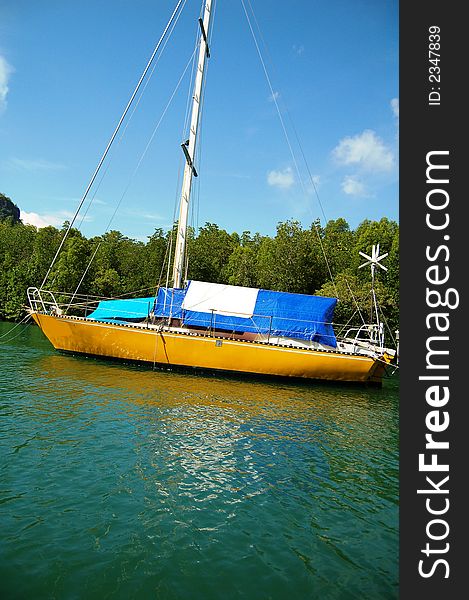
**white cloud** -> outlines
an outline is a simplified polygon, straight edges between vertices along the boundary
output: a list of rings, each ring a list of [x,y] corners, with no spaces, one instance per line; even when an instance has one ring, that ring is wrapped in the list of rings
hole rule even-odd
[[[28,212],[21,210],[20,217],[23,223],[33,225],[39,228],[47,227],[48,226],[61,227],[65,221],[72,221],[74,214],[68,211],[61,211],[54,214],[40,214],[33,212]],[[84,222],[89,222],[93,220],[91,216],[85,216],[83,219]],[[76,228],[81,222],[81,217],[79,216],[75,224]]]
[[[302,55],[305,49],[303,44],[298,45],[294,44],[296,45],[293,45],[293,51],[298,55]]]
[[[345,194],[355,196],[364,196],[366,191],[364,184],[352,176],[346,176],[342,183],[341,187]]]
[[[4,57],[0,55],[0,112],[5,109],[7,103],[6,99],[9,89],[8,84],[10,75],[13,71],[13,69],[8,63]]]
[[[349,165],[354,164],[362,167],[363,169],[371,171],[388,171],[392,169],[394,165],[394,156],[392,150],[386,146],[380,138],[371,130],[366,130],[359,134],[353,137],[346,137],[342,139],[333,151],[334,156],[338,162],[344,165]]]
[[[288,189],[292,187],[294,183],[294,178],[292,168],[288,167],[282,171],[278,171],[272,170],[267,175],[267,181],[270,186],[275,187],[282,189]]]
[[[52,171],[63,170],[67,168],[65,165],[48,161],[43,159],[21,159],[13,157],[7,161],[6,166],[11,169],[31,172],[44,171]]]
[[[23,222],[23,223],[33,225],[39,228],[50,226],[61,226],[64,220],[58,217],[50,215],[40,215],[34,212],[29,212],[21,211],[20,216]]]

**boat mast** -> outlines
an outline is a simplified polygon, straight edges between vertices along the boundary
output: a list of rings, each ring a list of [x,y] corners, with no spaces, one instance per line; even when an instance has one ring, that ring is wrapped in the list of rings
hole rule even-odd
[[[191,122],[190,126],[189,139],[181,145],[186,158],[181,195],[173,271],[173,285],[176,289],[182,286],[186,240],[188,212],[192,181],[192,177],[198,175],[194,166],[194,160],[201,103],[204,72],[206,58],[210,56],[208,44],[208,37],[210,24],[212,0],[205,0],[205,5],[203,21],[199,17],[199,23],[201,31],[199,45],[198,63],[194,87]]]

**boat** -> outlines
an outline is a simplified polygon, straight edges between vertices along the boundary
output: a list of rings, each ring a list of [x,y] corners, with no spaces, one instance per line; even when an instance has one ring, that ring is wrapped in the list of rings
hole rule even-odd
[[[396,350],[385,347],[383,324],[380,320],[374,285],[374,275],[377,267],[385,269],[381,262],[386,255],[379,255],[379,245],[373,246],[372,256],[361,253],[371,267],[374,322],[350,328],[340,337],[336,336],[333,324],[333,315],[337,299],[197,281],[185,281],[186,241],[192,181],[198,175],[195,164],[201,102],[206,63],[210,56],[209,34],[211,30],[212,0],[204,0],[200,20],[198,59],[193,94],[189,139],[182,144],[185,161],[171,283],[161,287],[150,297],[98,300],[91,305],[78,297],[76,289],[70,300],[63,302],[46,285],[52,266],[63,246],[65,234],[41,286],[28,288],[29,313],[56,350],[70,353],[142,363],[158,368],[176,368],[341,382],[356,382],[381,385],[383,378],[396,358]],[[150,59],[80,203],[78,214],[125,116],[151,63]],[[153,54],[153,58],[178,10],[179,2]],[[73,219],[66,233],[73,227]]]

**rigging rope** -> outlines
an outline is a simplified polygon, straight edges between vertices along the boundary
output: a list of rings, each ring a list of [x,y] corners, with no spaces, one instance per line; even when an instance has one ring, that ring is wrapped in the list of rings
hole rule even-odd
[[[181,15],[187,0],[183,0],[183,4],[177,16],[172,25],[159,54],[154,61],[151,71],[147,78],[138,98],[134,105],[129,117],[126,122],[124,129],[119,138],[117,148],[119,148],[136,111],[145,93],[146,89],[150,82],[156,68],[172,35],[175,27]],[[80,230],[83,223],[101,185],[112,163],[112,158],[110,158],[102,175],[98,183],[95,187],[93,195],[83,215],[78,228]]]
[[[24,317],[23,318],[20,322],[16,323],[14,327],[10,330],[4,334],[0,336],[0,339],[2,339],[7,336],[14,330],[19,326],[26,322],[27,320],[31,318],[31,317],[29,314]]]
[[[99,162],[83,195],[76,211],[62,239],[60,244],[41,285],[41,289],[45,284],[69,234],[94,182],[111,147],[131,106],[146,75],[176,15],[183,0],[179,0],[145,68],[126,106],[118,123]]]
[[[246,8],[244,0],[241,0],[241,2],[258,55],[271,93],[271,97],[277,111],[278,115],[287,143],[297,175],[304,194],[307,198],[307,194],[303,180],[300,173],[298,165],[282,115],[277,100],[277,95],[274,90],[259,45]],[[338,293],[327,256],[316,224],[314,227],[318,238],[325,262],[335,292],[338,297]],[[308,171],[315,191],[318,198],[317,190],[308,167]],[[251,4],[250,7],[255,20],[255,16]],[[321,202],[320,205],[324,217],[325,217]],[[302,152],[303,157],[306,162],[304,153]]]
[[[158,121],[153,130],[144,150],[141,155],[133,172],[130,177],[128,182],[118,202],[105,230],[104,235],[108,232],[121,204],[127,193],[135,176],[139,169],[143,161],[164,118],[181,83],[190,64],[193,59],[192,55],[183,72]],[[100,242],[94,252],[81,278],[69,304],[68,307],[69,308],[83,281],[93,261],[102,242]]]
[[[284,104],[284,109],[287,114],[288,118],[301,154],[313,189],[324,220],[324,225],[327,225],[327,218],[320,198],[317,189],[314,179],[312,175],[298,134],[289,110],[288,107]],[[252,6],[250,0],[247,0],[250,9],[258,31],[271,63],[275,73],[275,66],[266,43]]]
[[[8,336],[18,327],[22,325],[26,325],[28,321],[32,319],[31,315],[29,314],[24,317],[24,318],[8,331],[4,334],[0,336],[0,343],[3,344],[9,343],[15,339],[24,332],[24,328],[19,331],[16,335],[8,339],[4,340],[2,339]]]

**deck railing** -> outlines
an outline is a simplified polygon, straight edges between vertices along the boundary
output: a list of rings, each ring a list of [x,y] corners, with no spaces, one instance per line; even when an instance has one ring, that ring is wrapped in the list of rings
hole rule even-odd
[[[95,309],[98,303],[101,299],[95,297],[85,296],[75,296],[72,303],[70,299],[73,295],[62,292],[54,292],[49,290],[39,289],[35,287],[28,287],[27,292],[28,300],[31,310],[48,314],[68,314],[85,316]]]
[[[249,322],[243,330],[247,334],[261,336],[265,341],[270,342],[280,337],[289,337],[302,340],[307,343],[316,336],[317,325],[339,327],[337,324],[320,322],[312,320],[275,317],[267,315],[249,315],[242,313],[229,313],[234,317],[240,317]],[[99,298],[92,296],[75,296],[72,303],[68,294],[30,287],[27,291],[28,299],[31,310],[48,314],[87,317],[96,309],[100,301],[113,300],[109,298]],[[199,322],[193,317],[189,319],[178,319],[154,316],[150,306],[147,314],[126,312],[126,316],[116,316],[115,309],[109,310],[109,316],[103,319],[107,321],[120,323],[141,321],[148,324],[180,326],[204,331],[206,335],[217,336],[226,331],[226,313],[212,309],[208,324],[206,319]],[[337,338],[337,342],[344,342],[352,345],[357,348],[371,345],[377,348],[384,348],[384,332],[382,324],[365,324],[359,327],[349,327],[343,337]],[[330,343],[326,342],[328,335],[324,330],[319,334],[326,345],[336,346],[336,339],[333,333],[330,337]],[[301,328],[291,330],[291,323],[301,323]],[[236,328],[231,332],[236,338],[243,333]],[[289,322],[289,328],[285,329],[281,326],[284,320]],[[102,311],[106,311],[105,306],[99,306]]]

